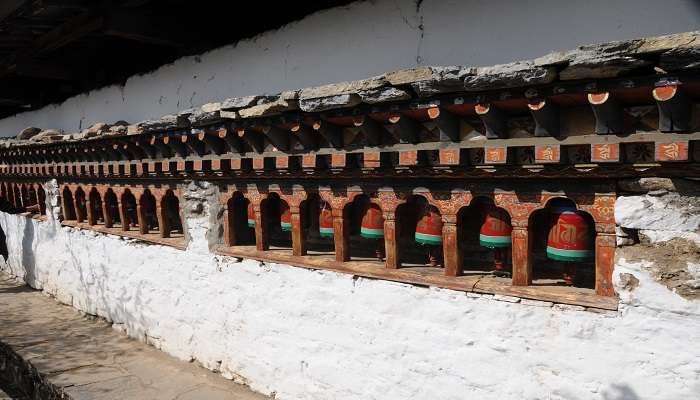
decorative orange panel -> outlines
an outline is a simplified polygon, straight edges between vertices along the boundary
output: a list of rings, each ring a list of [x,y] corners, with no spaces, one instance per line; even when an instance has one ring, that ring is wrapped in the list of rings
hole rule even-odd
[[[303,168],[314,168],[316,165],[316,155],[314,154],[309,154],[307,155],[303,155],[302,160],[302,164]]]
[[[403,151],[399,152],[399,165],[406,166],[412,166],[417,165],[417,162],[418,154],[417,150],[414,150],[410,151]]]
[[[460,165],[460,149],[439,149],[439,161],[441,165]]]
[[[286,156],[277,156],[276,159],[276,168],[280,169],[284,169],[288,168],[289,160],[288,162],[289,158]]]
[[[364,152],[363,161],[363,166],[366,168],[376,168],[380,167],[380,152]]]
[[[493,147],[486,146],[484,150],[484,164],[505,164],[507,161],[507,147],[503,146]]]
[[[664,162],[675,161],[688,161],[688,141],[678,141],[676,142],[661,143],[657,142],[656,145],[655,157],[656,161]]]
[[[559,145],[545,145],[541,146],[535,146],[535,159],[536,163],[556,163],[560,162],[561,153]]]
[[[257,170],[261,170],[264,169],[264,158],[260,157],[257,157],[253,158],[253,169]]]
[[[620,162],[620,145],[616,143],[606,143],[604,144],[591,144],[591,162],[597,163],[612,162]]]

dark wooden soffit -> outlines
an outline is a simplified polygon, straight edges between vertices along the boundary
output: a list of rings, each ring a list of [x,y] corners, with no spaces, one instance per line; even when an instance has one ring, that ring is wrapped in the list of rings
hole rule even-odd
[[[330,0],[310,2],[228,2],[210,0],[16,0],[2,0],[0,4],[0,85],[3,89],[0,95],[0,118],[60,101],[82,92],[107,85],[123,82],[132,75],[149,71],[183,56],[199,53],[276,28],[319,10],[349,3],[352,0]]]

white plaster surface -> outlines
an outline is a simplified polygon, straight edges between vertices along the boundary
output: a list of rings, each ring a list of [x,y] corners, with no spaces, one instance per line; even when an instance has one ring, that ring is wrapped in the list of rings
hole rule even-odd
[[[668,193],[662,196],[641,195],[631,196],[618,196],[615,205],[615,218],[617,225],[624,228],[665,231],[676,231],[695,232],[700,231],[700,199],[696,196],[684,196],[677,193]]]
[[[67,132],[77,132],[97,122],[112,123],[121,119],[134,123],[225,98],[258,94],[271,94],[286,90],[370,77],[389,71],[421,65],[489,65],[538,57],[555,50],[569,50],[581,45],[696,30],[700,19],[700,3],[695,0],[599,0],[577,1],[546,0],[534,1],[508,0],[374,0],[359,2],[316,13],[279,29],[194,57],[185,57],[145,75],[132,77],[122,86],[111,86],[71,98],[63,103],[0,120],[0,136],[13,136],[28,126],[63,129]],[[118,57],[105,62],[120,62]],[[86,62],[91,62],[90,55],[86,53]]]
[[[359,278],[341,274],[245,260],[237,263],[230,258],[210,254],[206,242],[209,209],[205,207],[203,215],[186,221],[192,241],[188,252],[60,226],[53,221],[43,222],[0,212],[0,224],[5,234],[10,257],[0,268],[25,279],[28,283],[85,312],[108,318],[116,328],[185,360],[195,360],[206,367],[280,399],[457,399],[535,399],[672,400],[697,398],[700,391],[700,347],[696,341],[700,326],[700,302],[687,301],[657,283],[645,272],[644,263],[618,262],[614,276],[621,299],[620,311],[600,314],[542,302],[511,303],[486,296]],[[631,273],[639,279],[639,287],[630,293],[620,288],[619,273]]]

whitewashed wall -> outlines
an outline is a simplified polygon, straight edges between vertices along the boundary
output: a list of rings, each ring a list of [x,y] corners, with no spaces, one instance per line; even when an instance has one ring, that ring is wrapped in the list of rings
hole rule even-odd
[[[696,398],[700,390],[700,348],[696,339],[700,328],[700,301],[687,301],[650,278],[645,262],[617,261],[614,277],[621,299],[620,312],[600,314],[538,302],[515,304],[449,290],[432,289],[321,271],[214,256],[208,250],[209,209],[205,206],[203,215],[186,219],[192,239],[188,251],[138,243],[112,236],[62,227],[53,220],[42,222],[0,212],[0,225],[5,234],[10,256],[0,269],[22,277],[33,286],[80,310],[112,320],[116,328],[185,360],[193,360],[266,394],[276,393],[276,399],[398,399],[536,399],[671,400]],[[618,279],[621,273],[632,273],[640,282],[634,291],[625,291]],[[57,204],[50,192],[49,203]]]
[[[361,2],[316,13],[280,29],[194,57],[186,57],[146,75],[132,77],[123,86],[111,86],[72,98],[62,104],[0,120],[0,136],[14,136],[24,127],[59,128],[69,132],[76,132],[96,122],[112,122],[123,120],[134,123],[224,98],[281,91],[378,75],[388,71],[420,65],[488,65],[538,57],[554,50],[568,50],[579,45],[696,30],[700,19],[700,3],[696,0],[599,0],[577,1],[545,0],[375,0]],[[86,62],[96,62],[86,53]]]

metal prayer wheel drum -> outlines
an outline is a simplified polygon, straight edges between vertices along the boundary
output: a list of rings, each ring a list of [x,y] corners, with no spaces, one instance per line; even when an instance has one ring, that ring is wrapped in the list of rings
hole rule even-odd
[[[479,241],[481,246],[493,249],[510,247],[512,244],[512,240],[511,236],[512,230],[508,215],[505,211],[492,205],[486,205],[484,208],[485,218],[480,230]]]
[[[280,226],[282,231],[288,232],[292,230],[291,213],[290,207],[284,202],[280,201],[279,205],[280,215]]]
[[[591,225],[583,213],[572,208],[553,208],[551,212],[551,221],[546,250],[546,254],[549,259],[565,262],[584,262],[589,260],[594,257],[593,244],[593,233]]]
[[[249,202],[247,209],[247,226],[253,229],[256,225],[256,215],[253,204]]]
[[[425,207],[421,212],[416,226],[415,235],[415,241],[424,245],[432,245],[436,246],[442,244],[442,233],[443,223],[440,214],[436,211],[434,207]]]
[[[330,207],[327,203],[323,202],[320,207],[319,228],[319,233],[321,237],[334,237],[334,232],[332,212]]]
[[[360,236],[369,239],[380,239],[384,238],[384,219],[380,207],[372,203],[370,203],[365,207],[361,223],[360,232]]]

